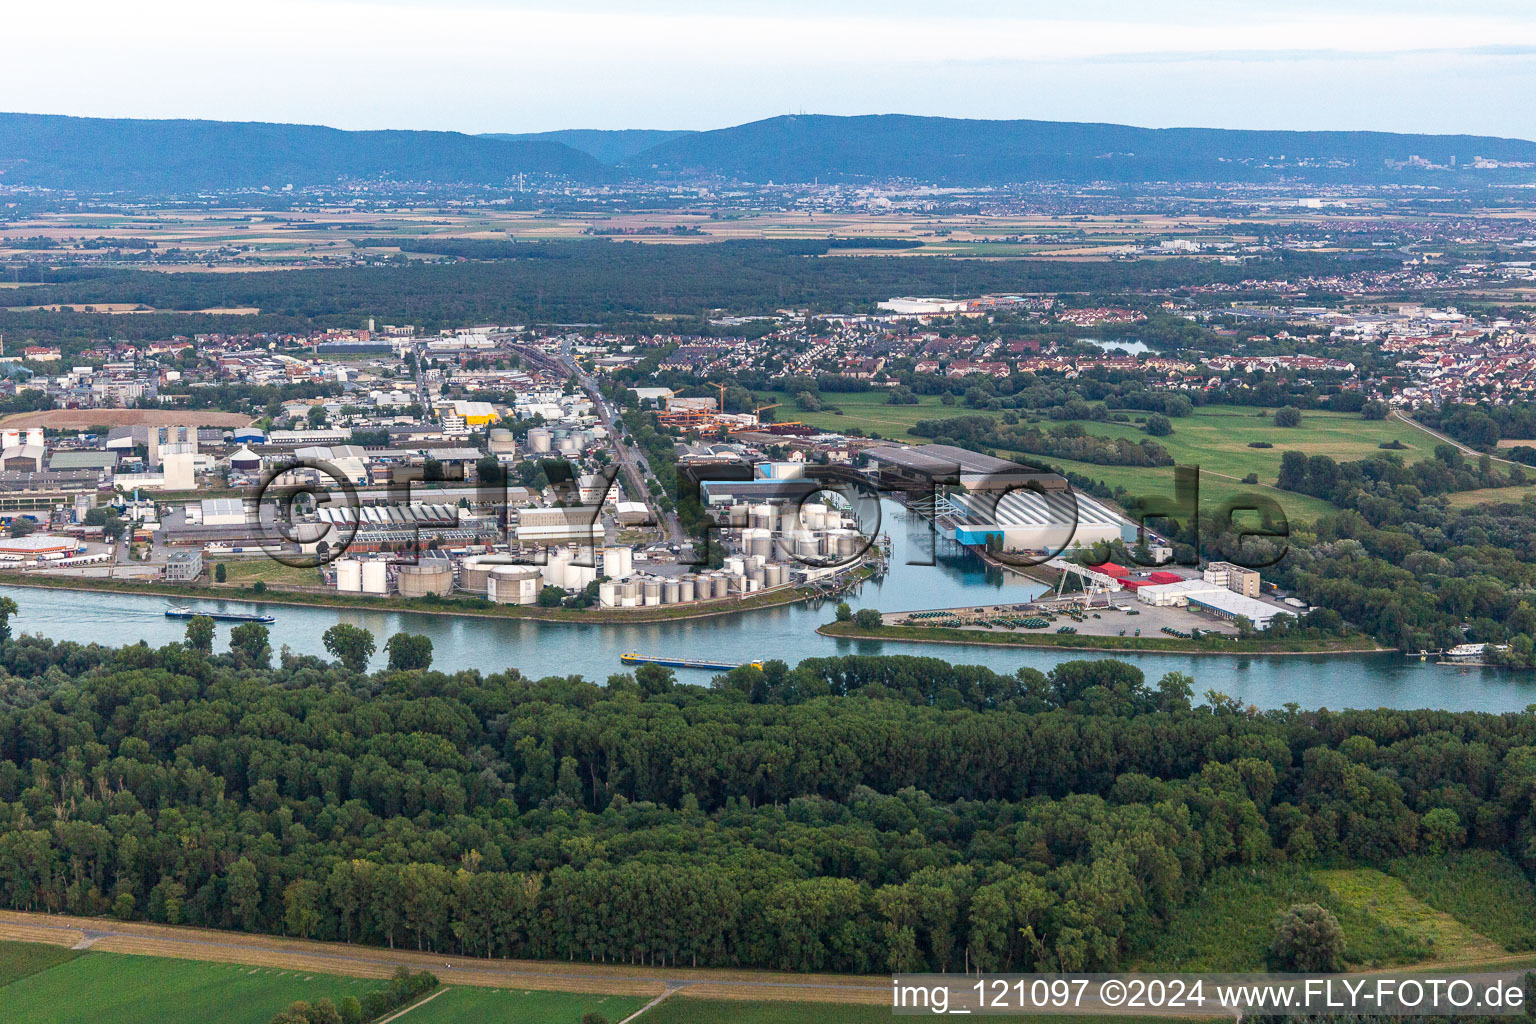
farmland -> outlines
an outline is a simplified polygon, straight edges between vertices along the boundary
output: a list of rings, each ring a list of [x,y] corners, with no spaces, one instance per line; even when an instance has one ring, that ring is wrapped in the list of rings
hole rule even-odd
[[[576,1024],[587,1013],[598,1013],[612,1023],[621,1020],[650,1002],[647,997],[474,987],[452,987],[415,1008],[402,1020],[402,1024],[502,1024],[515,1021],[519,1024]]]

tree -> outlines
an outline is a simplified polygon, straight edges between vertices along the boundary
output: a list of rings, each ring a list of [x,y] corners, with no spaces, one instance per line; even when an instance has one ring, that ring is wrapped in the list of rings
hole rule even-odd
[[[854,621],[857,627],[863,630],[874,630],[880,628],[883,623],[882,615],[877,609],[865,608],[859,610],[854,616]]]
[[[847,622],[853,620],[853,612],[848,602],[839,602],[836,608],[836,620],[840,622]]]
[[[326,650],[350,671],[360,673],[364,672],[376,650],[376,642],[373,634],[368,630],[345,623],[338,623],[327,630],[323,635],[323,644]]]
[[[675,672],[670,667],[654,664],[643,664],[635,671],[635,679],[642,693],[649,695],[665,693],[671,690],[675,684]]]
[[[1153,437],[1170,435],[1174,430],[1168,417],[1158,413],[1152,413],[1147,419],[1145,426],[1146,433]]]
[[[296,879],[288,884],[284,891],[284,923],[288,933],[307,939],[321,922],[321,905],[323,890],[319,883],[308,879]]]
[[[0,597],[0,643],[8,642],[11,638],[11,630],[9,621],[11,616],[19,613],[19,607],[15,601],[8,597]]]
[[[188,648],[206,654],[212,653],[215,631],[215,621],[207,615],[195,615],[188,621],[185,632],[185,643]]]
[[[1294,406],[1285,406],[1277,410],[1274,415],[1274,425],[1282,428],[1292,428],[1299,427],[1302,421],[1301,411]]]
[[[1342,969],[1345,940],[1342,928],[1333,913],[1316,903],[1293,905],[1277,917],[1270,953],[1271,965],[1276,969],[1290,972],[1307,973],[1334,972]]]
[[[227,568],[225,563],[221,562],[215,565],[215,581],[220,583],[227,582]]]
[[[268,629],[260,623],[251,622],[235,627],[230,634],[230,646],[239,663],[245,666],[265,669],[270,666],[271,648]]]
[[[433,649],[432,641],[426,636],[401,632],[390,637],[385,646],[388,656],[388,668],[392,671],[426,670],[432,663]]]
[[[552,586],[544,586],[540,591],[537,598],[537,602],[540,607],[551,608],[560,607],[565,598],[565,592],[563,588]]]
[[[16,538],[28,536],[38,529],[38,524],[33,520],[22,517],[16,517],[10,523],[9,528],[10,536]]]

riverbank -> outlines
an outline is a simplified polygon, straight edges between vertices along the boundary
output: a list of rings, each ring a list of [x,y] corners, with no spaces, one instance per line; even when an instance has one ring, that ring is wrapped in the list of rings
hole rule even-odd
[[[532,606],[498,605],[474,597],[424,598],[402,598],[322,591],[303,591],[270,586],[259,592],[252,587],[210,584],[144,583],[98,578],[70,578],[0,571],[0,586],[69,591],[170,597],[191,600],[222,600],[281,606],[337,608],[381,612],[403,612],[445,616],[608,625],[621,625],[706,619],[795,604],[828,595],[814,587],[794,587],[721,601],[624,609],[573,609]],[[852,585],[861,583],[873,573],[867,566],[854,571]]]
[[[1260,639],[1225,641],[1218,645],[1172,637],[1118,637],[1047,633],[1022,633],[935,627],[883,626],[875,630],[862,629],[853,622],[832,622],[818,627],[816,633],[830,638],[978,646],[1011,647],[1026,649],[1071,649],[1123,653],[1232,656],[1311,656],[1340,654],[1387,653],[1396,649],[1379,646],[1368,637],[1356,637],[1326,642],[1293,641],[1289,644],[1266,642]]]

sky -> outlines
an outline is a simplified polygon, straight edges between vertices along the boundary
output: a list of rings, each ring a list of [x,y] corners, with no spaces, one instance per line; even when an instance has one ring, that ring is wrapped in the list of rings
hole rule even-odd
[[[10,6],[5,15],[6,55],[0,62],[0,110],[114,117],[180,117],[482,132],[524,132],[571,128],[716,128],[785,113],[905,113],[965,117],[1103,121],[1141,125],[1287,129],[1366,129],[1536,137],[1536,4],[1525,0],[1285,0],[1075,0],[950,0],[923,4],[905,0],[781,0],[776,3],[684,0],[374,0],[53,0]]]

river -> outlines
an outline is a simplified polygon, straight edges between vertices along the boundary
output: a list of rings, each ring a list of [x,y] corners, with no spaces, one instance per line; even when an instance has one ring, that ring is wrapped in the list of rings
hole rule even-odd
[[[799,604],[715,618],[622,625],[588,625],[332,608],[274,606],[241,601],[188,601],[163,597],[6,587],[0,589],[20,604],[12,628],[57,639],[123,645],[144,641],[156,646],[182,639],[185,623],[164,618],[165,608],[182,605],[230,611],[268,610],[278,620],[270,628],[274,647],[323,656],[322,633],[339,620],[369,629],[382,641],[401,630],[428,635],[434,644],[434,669],[493,671],[514,667],[533,677],[576,674],[598,682],[623,669],[618,656],[627,651],[725,662],[779,657],[791,664],[806,657],[846,654],[919,654],[1011,672],[1023,664],[1047,671],[1057,660],[1113,656],[1136,664],[1153,680],[1175,669],[1195,676],[1197,694],[1212,688],[1268,709],[1293,702],[1304,707],[1384,707],[1496,711],[1522,710],[1536,701],[1536,676],[1490,669],[1443,667],[1394,654],[1281,657],[1120,654],[860,641],[822,637],[813,630],[832,618],[833,606]],[[847,598],[852,606],[901,611],[1026,600],[1044,589],[1039,584],[994,570],[960,549],[924,559],[927,524],[885,501],[883,527],[895,544],[890,573]],[[679,677],[690,682],[706,683],[712,673],[686,670]],[[230,624],[218,624],[217,649],[226,649]],[[381,652],[373,667],[384,666]]]

